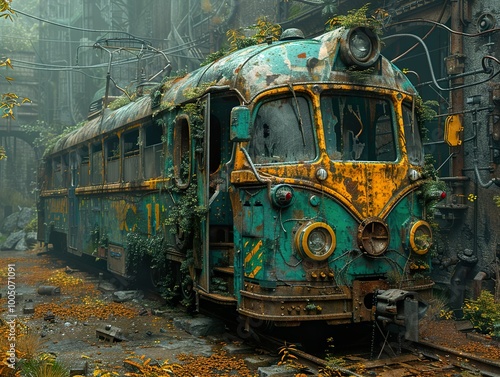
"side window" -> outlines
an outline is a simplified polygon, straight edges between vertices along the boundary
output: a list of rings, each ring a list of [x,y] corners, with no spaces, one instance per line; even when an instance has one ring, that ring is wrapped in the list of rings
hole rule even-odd
[[[74,151],[70,153],[70,170],[69,168],[70,176],[70,186],[74,188],[77,184],[78,178],[78,167],[79,169],[78,152]]]
[[[123,147],[124,151],[123,170],[124,180],[127,182],[137,180],[141,178],[140,159],[140,147],[139,130],[138,128],[123,134]]]
[[[407,103],[404,103],[402,108],[403,114],[403,118],[406,146],[408,157],[410,163],[416,165],[423,165],[424,159],[423,146],[419,127],[416,123],[415,117],[412,110],[411,104]]]
[[[374,122],[375,130],[375,161],[386,161],[391,162],[397,159],[392,117],[390,112],[390,108],[386,103],[382,101],[376,105],[375,124]]]
[[[163,129],[161,125],[154,123],[146,126],[144,130],[145,137],[145,141],[144,156],[146,162],[144,165],[145,179],[160,177],[162,172],[163,151],[162,146],[162,141]]]
[[[106,183],[118,182],[120,178],[120,151],[119,140],[118,136],[114,135],[109,137],[105,142],[106,154]]]
[[[79,176],[79,186],[85,186],[89,185],[90,181],[89,176],[89,150],[88,146],[85,146],[78,149],[78,158],[81,162],[80,161]]]
[[[91,184],[102,184],[102,174],[103,168],[102,163],[103,165],[102,159],[103,155],[102,150],[102,145],[100,142],[92,145],[91,168]]]
[[[62,157],[58,156],[53,158],[53,164],[52,168],[53,174],[53,179],[52,188],[61,188],[62,186],[62,167],[61,158]]]
[[[67,187],[69,186],[70,182],[70,173],[69,158],[69,154],[64,154],[66,155],[63,155],[61,160],[62,162],[62,187],[66,188]]]
[[[191,164],[190,145],[190,130],[188,118],[187,116],[182,115],[176,118],[174,129],[174,136],[173,134],[174,148],[173,160],[174,166],[174,173],[176,185],[181,188],[185,188],[189,185],[190,179]]]

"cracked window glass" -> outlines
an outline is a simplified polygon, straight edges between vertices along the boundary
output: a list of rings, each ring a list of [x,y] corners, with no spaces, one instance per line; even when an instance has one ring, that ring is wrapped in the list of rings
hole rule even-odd
[[[321,108],[327,151],[332,160],[354,161],[393,162],[397,160],[396,137],[392,103],[385,99],[373,97],[333,94],[326,93],[321,98]]]
[[[255,164],[261,164],[310,161],[315,159],[316,155],[316,145],[310,108],[308,102],[304,97],[297,96],[293,97],[282,98],[263,103],[258,110],[253,129],[253,134],[248,149],[249,154]]]
[[[409,103],[403,103],[403,120],[404,124],[405,136],[408,158],[410,163],[416,165],[423,165],[424,158],[423,147],[422,141],[419,128],[414,119],[412,108]]]

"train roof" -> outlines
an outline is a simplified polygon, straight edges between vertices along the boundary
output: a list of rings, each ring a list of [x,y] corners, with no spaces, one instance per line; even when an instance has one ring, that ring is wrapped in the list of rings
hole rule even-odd
[[[150,96],[142,96],[136,100],[116,110],[112,111],[108,109],[102,113],[102,116],[96,117],[86,122],[84,126],[75,130],[58,140],[51,150],[46,151],[46,153],[54,153],[94,138],[127,124],[131,124],[151,115],[151,100]]]
[[[239,50],[212,63],[188,74],[174,83],[163,95],[162,102],[166,104],[179,104],[188,100],[192,89],[204,85],[218,87],[227,87],[238,92],[242,97],[245,103],[250,103],[253,98],[261,92],[270,88],[287,85],[291,83],[310,82],[349,81],[346,72],[349,68],[340,57],[341,45],[345,43],[346,28],[339,28],[312,39],[293,39],[252,46]],[[416,93],[412,84],[402,72],[388,60],[382,57],[380,70],[379,74],[367,75],[364,84],[393,89],[411,93]]]
[[[329,82],[352,84],[352,78],[349,73],[349,66],[342,57],[342,52],[345,48],[347,36],[353,29],[338,28],[313,39],[295,38],[252,46],[237,51],[179,78],[174,78],[163,84],[160,109],[180,105],[193,99],[193,93],[200,94],[200,87],[207,91],[215,87],[222,88],[239,93],[244,103],[248,105],[259,93],[274,87],[287,86],[294,83]],[[107,109],[99,116],[90,120],[81,128],[60,139],[48,153],[56,153],[70,147],[99,136],[108,132],[152,115],[152,100],[148,94],[114,111]],[[374,73],[366,74],[361,84],[416,94],[416,90],[408,79],[400,70],[384,57],[379,58],[377,54],[378,70]]]

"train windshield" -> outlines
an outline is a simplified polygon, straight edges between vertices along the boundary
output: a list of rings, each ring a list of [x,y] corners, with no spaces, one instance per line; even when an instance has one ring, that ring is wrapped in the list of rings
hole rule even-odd
[[[248,149],[249,155],[256,164],[311,161],[315,159],[317,150],[314,135],[313,125],[309,103],[305,98],[297,95],[290,97],[277,99],[263,103],[259,108],[255,119],[252,136]]]
[[[364,94],[354,95],[347,95],[336,93],[326,93],[321,96],[321,108],[327,151],[332,160],[349,161],[393,162],[397,161],[396,138],[394,116],[392,103],[386,99],[378,97],[368,97]]]
[[[414,116],[411,105],[408,103],[403,104],[403,118],[405,135],[406,145],[408,157],[410,163],[416,165],[422,165],[424,160],[423,146],[419,127],[415,123]]]

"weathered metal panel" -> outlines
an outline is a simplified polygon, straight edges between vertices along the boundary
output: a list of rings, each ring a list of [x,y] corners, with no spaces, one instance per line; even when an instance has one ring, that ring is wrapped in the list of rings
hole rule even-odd
[[[46,153],[54,153],[86,141],[96,138],[105,133],[135,122],[146,117],[151,116],[151,100],[150,96],[144,96],[114,111],[105,110],[101,116],[88,121],[85,125],[60,139],[52,149]]]
[[[237,51],[189,74],[175,82],[164,94],[162,101],[165,105],[178,104],[188,100],[190,91],[200,85],[227,86],[241,94],[247,104],[259,93],[272,87],[287,86],[291,84],[312,81],[319,82],[335,81],[339,83],[352,83],[352,79],[346,71],[345,67],[338,57],[339,39],[345,29],[340,28],[329,32],[319,37],[309,40],[291,40],[253,46]],[[398,90],[404,92],[415,93],[413,86],[404,74],[387,60],[381,60],[381,71],[366,76],[365,84]]]

